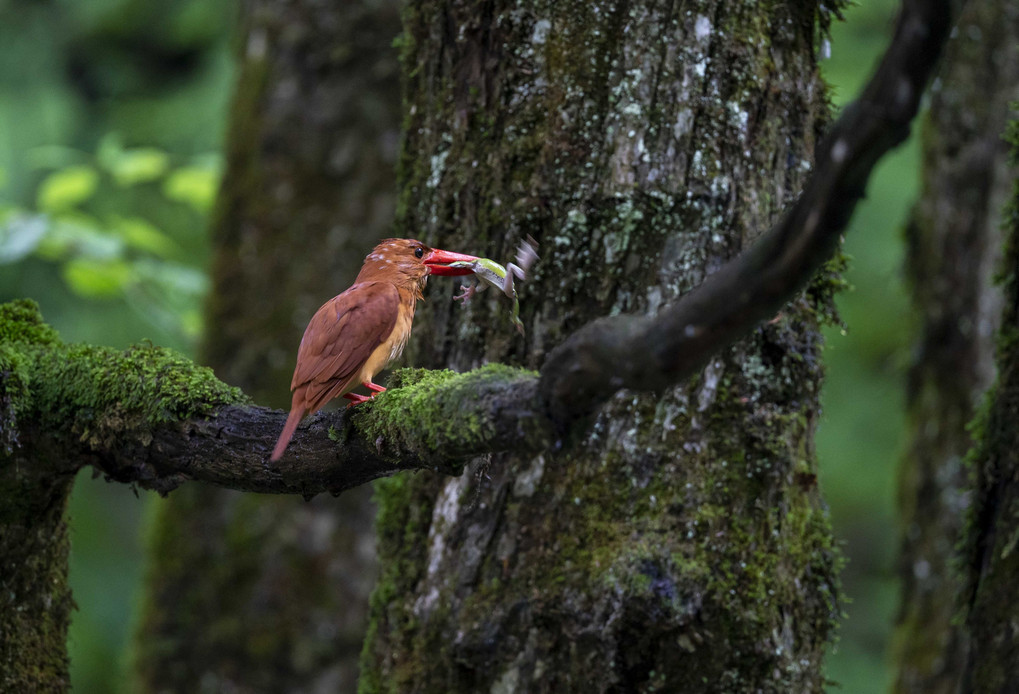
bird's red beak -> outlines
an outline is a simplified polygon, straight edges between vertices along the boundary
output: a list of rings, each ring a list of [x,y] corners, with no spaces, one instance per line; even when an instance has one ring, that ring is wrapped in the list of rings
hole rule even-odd
[[[457,262],[472,262],[480,259],[474,256],[446,251],[439,249],[433,249],[429,253],[423,260],[423,264],[429,268],[431,274],[449,276],[468,275],[474,271],[468,267],[449,267],[449,264]]]

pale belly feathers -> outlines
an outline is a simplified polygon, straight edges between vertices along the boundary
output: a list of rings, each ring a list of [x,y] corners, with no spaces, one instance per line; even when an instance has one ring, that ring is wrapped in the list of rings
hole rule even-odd
[[[414,314],[414,303],[409,308],[404,305],[400,306],[396,322],[390,336],[374,350],[359,372],[355,383],[371,382],[376,374],[385,369],[387,365],[400,357],[405,347],[410,335]]]

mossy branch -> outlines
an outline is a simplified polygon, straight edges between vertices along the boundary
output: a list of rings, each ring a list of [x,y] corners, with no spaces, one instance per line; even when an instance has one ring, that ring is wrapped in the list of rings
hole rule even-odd
[[[282,461],[269,465],[268,454],[285,421],[286,413],[251,405],[240,391],[218,381],[210,371],[169,350],[146,345],[120,351],[102,347],[63,344],[43,322],[33,302],[23,301],[0,305],[0,402],[0,489],[22,485],[29,470],[34,475],[69,475],[87,465],[115,480],[166,493],[190,478],[244,491],[314,495],[325,491],[336,493],[402,469],[434,469],[456,475],[469,458],[501,450],[540,449],[548,444],[550,431],[538,408],[537,373],[492,364],[466,374],[408,369],[396,373],[392,389],[354,410],[316,414],[301,425]],[[55,461],[53,467],[39,468],[42,460]]]
[[[464,374],[410,370],[395,374],[403,384],[377,396],[375,400],[353,409],[317,413],[301,424],[282,459],[274,463],[267,462],[268,454],[285,421],[286,412],[236,404],[219,408],[213,417],[198,417],[153,427],[150,438],[129,433],[99,453],[92,465],[114,479],[166,492],[191,478],[243,491],[299,494],[309,497],[326,491],[335,494],[401,470],[426,469],[457,475],[470,458],[501,450],[540,450],[548,445],[550,431],[542,426],[548,421],[537,414],[537,376],[531,372],[494,365]]]

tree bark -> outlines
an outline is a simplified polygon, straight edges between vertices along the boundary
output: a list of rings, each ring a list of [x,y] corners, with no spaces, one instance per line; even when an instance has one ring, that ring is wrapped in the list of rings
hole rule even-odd
[[[388,233],[395,204],[394,168],[399,134],[399,68],[392,42],[400,27],[396,0],[323,4],[305,1],[255,0],[245,3],[241,71],[229,125],[228,166],[213,228],[215,258],[203,358],[224,380],[240,385],[260,402],[286,406],[294,357],[305,323],[323,301],[350,284],[370,246]],[[139,691],[354,691],[370,592],[377,574],[370,486],[333,498],[266,497],[190,484],[162,502],[150,541],[146,604],[136,647]]]
[[[815,482],[813,435],[821,370],[818,317],[831,309],[824,277],[746,339],[717,355],[691,382],[653,394],[616,393],[575,440],[537,456],[509,454],[475,462],[459,480],[400,476],[382,486],[379,526],[383,576],[373,597],[372,630],[363,658],[361,691],[425,692],[528,691],[819,691],[824,684],[820,664],[838,615],[837,556]],[[810,169],[814,142],[828,115],[813,48],[821,19],[814,5],[738,6],[723,2],[577,5],[431,2],[405,9],[406,141],[402,156],[400,234],[423,237],[429,243],[506,259],[524,233],[537,237],[543,257],[523,291],[524,339],[508,328],[504,305],[494,295],[473,300],[465,310],[445,300],[425,303],[410,350],[417,364],[468,369],[490,360],[537,367],[565,336],[594,317],[623,312],[649,314],[695,286],[749,244],[796,197]]]
[[[30,383],[23,360],[13,355],[8,345],[18,336],[33,345],[48,345],[57,341],[56,332],[32,318],[33,305],[22,303],[0,305],[0,323],[15,319],[21,326],[18,335],[7,325],[0,332],[0,497],[0,604],[0,690],[54,692],[64,691],[70,686],[66,640],[73,602],[67,579],[69,544],[65,511],[73,479],[72,475],[54,476],[52,470],[37,470],[33,461],[13,461],[15,450],[22,442],[17,427],[18,417],[25,414],[17,399],[28,391]]]
[[[899,670],[896,691],[904,693],[947,694],[958,691],[967,652],[967,632],[954,620],[961,607],[958,599],[965,581],[956,566],[956,548],[962,538],[970,492],[963,460],[972,443],[968,428],[979,399],[994,379],[993,339],[1001,310],[1001,293],[990,281],[1000,259],[1002,210],[1015,173],[1006,164],[1008,149],[1001,136],[1007,122],[1010,102],[1019,99],[1019,56],[1013,46],[1019,31],[1019,4],[974,0],[968,4],[949,43],[924,126],[923,190],[907,230],[907,265],[921,327],[915,361],[910,371],[908,400],[911,446],[902,466],[899,499],[904,521],[900,567],[903,589],[896,639]]]
[[[1016,549],[1019,532],[1019,423],[1019,183],[1018,179],[1014,185],[1005,228],[1006,239],[1002,272],[1004,300],[1002,326],[997,345],[998,380],[989,393],[973,428],[976,444],[968,459],[974,471],[972,506],[966,531],[964,563],[967,578],[965,627],[969,641],[969,648],[960,691],[980,693],[1002,693],[1014,690],[1019,664],[1019,592],[1015,578],[1019,573],[1019,554]],[[1019,123],[1012,121],[1009,128],[1013,164],[1019,164]]]
[[[74,605],[67,579],[69,540],[65,512],[73,477],[55,478],[45,473],[29,483],[21,479],[16,493],[23,498],[21,502],[5,501],[5,508],[0,514],[0,655],[0,691],[62,692],[70,688],[66,642],[71,610]],[[10,499],[9,475],[0,475],[0,492],[4,499]]]

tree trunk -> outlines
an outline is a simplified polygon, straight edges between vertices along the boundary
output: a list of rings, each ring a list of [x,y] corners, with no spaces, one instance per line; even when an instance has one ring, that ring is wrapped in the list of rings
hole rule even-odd
[[[59,344],[57,332],[41,322],[36,303],[28,301],[0,304],[0,691],[60,692],[69,689],[69,666],[66,644],[71,611],[74,605],[68,580],[69,539],[66,510],[75,470],[63,464],[60,446],[43,448],[54,470],[40,464],[32,454],[25,455],[22,448],[30,445],[18,419],[31,416],[30,391],[32,377],[27,364],[32,358],[21,352]]]
[[[383,575],[372,599],[372,626],[362,661],[361,692],[821,691],[821,661],[838,615],[837,554],[816,484],[813,438],[821,373],[818,320],[831,310],[827,274],[754,334],[714,358],[697,378],[653,396],[619,392],[591,422],[586,434],[536,458],[507,455],[475,462],[460,479],[404,475],[381,484],[379,530]],[[434,279],[409,350],[414,364],[468,369],[490,360],[536,367],[565,336],[594,317],[622,312],[650,313],[692,288],[769,226],[796,194],[810,170],[813,145],[828,112],[813,48],[827,18],[811,3],[751,5],[704,0],[692,4],[415,3],[405,10],[404,50],[406,141],[402,152],[398,232],[444,247],[505,259],[525,233],[539,239],[542,258],[521,291],[526,338],[511,329],[504,296],[480,294],[463,308],[448,299],[452,288]]]
[[[227,170],[214,225],[213,293],[209,300],[205,359],[225,381],[242,386],[256,401],[286,407],[294,356],[305,324],[321,303],[351,283],[367,250],[389,231],[395,205],[394,170],[399,131],[398,66],[392,42],[400,27],[396,1],[322,4],[260,0],[245,4],[241,72],[232,110]],[[140,691],[354,691],[369,594],[377,573],[373,533],[374,508],[368,486],[334,498],[304,502],[294,497],[264,497],[191,484],[162,501],[151,540],[146,603],[137,641],[136,669]]]
[[[1004,309],[997,353],[998,379],[972,429],[976,445],[969,458],[975,474],[975,480],[964,561],[968,582],[965,594],[968,610],[965,625],[970,645],[960,691],[980,693],[1014,692],[1019,665],[1019,561],[1016,549],[1019,538],[1019,428],[1016,424],[1019,420],[1019,182],[1018,178],[1014,186],[1005,229],[1006,237],[1003,270]],[[1013,121],[1010,126],[1013,164],[1019,164],[1019,122]]]
[[[68,690],[70,685],[66,642],[71,610],[74,605],[67,579],[69,542],[65,512],[73,475],[54,479],[44,474],[35,488],[29,488],[24,478],[17,480],[17,487],[10,484],[14,479],[9,470],[0,469],[0,497],[5,499],[5,507],[0,513],[0,692],[60,692]],[[10,465],[24,465],[32,461],[12,457]]]
[[[909,271],[917,313],[921,318],[921,337],[910,373],[908,406],[912,445],[902,467],[899,497],[904,519],[900,573],[904,585],[896,643],[899,671],[896,690],[903,693],[946,694],[958,691],[967,649],[966,631],[954,624],[964,579],[955,568],[956,548],[962,537],[969,492],[963,460],[972,443],[968,427],[979,399],[994,379],[993,340],[1001,308],[1001,294],[991,281],[1001,250],[1001,210],[1009,194],[1013,173],[1006,165],[1007,147],[1002,138],[1011,100],[1019,99],[1019,56],[1013,46],[1019,31],[1019,9],[1014,2],[1006,13],[999,2],[976,0],[969,2],[947,51],[924,130],[923,190],[907,230]]]

